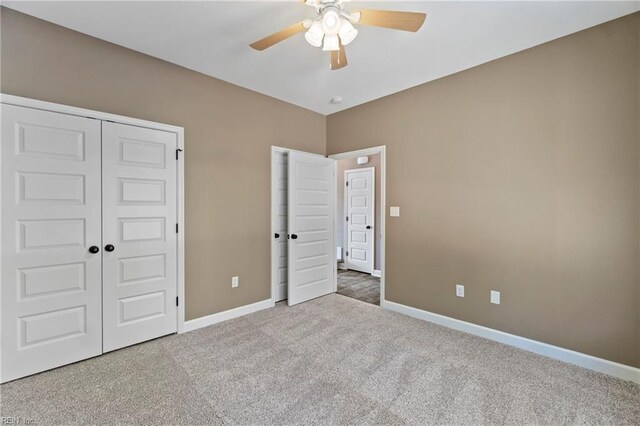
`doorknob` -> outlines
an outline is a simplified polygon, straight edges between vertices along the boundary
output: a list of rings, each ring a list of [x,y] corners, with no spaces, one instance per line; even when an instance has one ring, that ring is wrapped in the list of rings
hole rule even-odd
[[[94,245],[89,248],[89,252],[93,254],[95,254],[99,252],[99,247]]]
[[[279,233],[275,233],[275,238],[279,238],[280,236],[280,234]]]
[[[371,229],[371,227],[372,226],[368,225],[367,224],[366,229]]]
[[[105,251],[110,252],[114,251],[115,247],[111,244],[109,244],[105,246]]]
[[[292,234],[291,237],[291,239],[296,239],[299,237],[295,234]]]

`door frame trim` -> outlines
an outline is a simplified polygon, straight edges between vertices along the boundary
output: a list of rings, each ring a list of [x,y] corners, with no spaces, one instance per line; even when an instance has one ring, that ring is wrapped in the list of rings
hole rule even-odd
[[[371,275],[373,275],[375,268],[375,254],[376,256],[375,243],[376,239],[375,236],[378,231],[375,223],[377,218],[375,203],[376,199],[375,182],[376,174],[375,167],[371,166],[372,167],[366,167],[354,169],[345,169],[343,175],[343,182],[347,182],[347,175],[349,172],[370,171],[372,172],[372,183],[373,187],[372,190],[373,212],[372,216],[373,218],[372,225],[374,230],[373,237],[374,235],[372,250],[373,258],[371,262]],[[343,213],[347,213],[348,217],[348,191],[345,187],[344,191],[343,204]],[[349,269],[349,256],[343,255],[345,266]],[[345,226],[345,233],[348,234],[347,229],[349,225],[348,222]],[[347,248],[343,246],[344,252],[346,252]],[[349,240],[348,235],[346,238],[347,244]],[[336,230],[337,228],[337,219],[336,221]],[[343,244],[346,239],[343,238]]]
[[[185,238],[185,231],[184,216],[185,212],[184,195],[184,128],[182,127],[113,114],[82,108],[0,93],[0,103],[75,116],[112,122],[174,133],[177,137],[177,149],[182,150],[182,155],[178,156],[177,167],[177,218],[179,230],[177,237],[177,293],[180,302],[178,306],[177,319],[177,333],[185,333],[185,272],[184,268]],[[1,250],[0,246],[0,268],[1,266]]]
[[[328,155],[328,158],[336,160],[336,161],[356,157],[369,155],[380,154],[380,177],[381,181],[380,196],[381,214],[382,212],[381,223],[380,264],[381,271],[380,282],[380,307],[385,303],[385,288],[386,266],[385,258],[386,248],[386,157],[386,145],[383,145],[374,147],[351,151]],[[337,274],[335,274],[334,291],[337,291]],[[334,173],[334,181],[337,182],[337,166]],[[334,236],[337,230],[337,221],[334,221]]]

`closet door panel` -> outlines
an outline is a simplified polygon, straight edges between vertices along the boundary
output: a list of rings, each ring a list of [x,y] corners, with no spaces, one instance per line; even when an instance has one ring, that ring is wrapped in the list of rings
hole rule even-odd
[[[0,149],[2,210],[1,217],[2,270],[1,283],[2,327],[1,378],[3,382],[102,354],[101,292],[101,252],[91,253],[90,246],[101,246],[100,121],[79,117],[2,104],[2,128]]]
[[[103,122],[103,239],[104,243],[103,266],[104,270],[103,289],[104,351],[109,351],[175,332],[177,328],[176,286],[177,280],[176,196],[177,166],[175,158],[177,139],[173,133],[113,123]]]

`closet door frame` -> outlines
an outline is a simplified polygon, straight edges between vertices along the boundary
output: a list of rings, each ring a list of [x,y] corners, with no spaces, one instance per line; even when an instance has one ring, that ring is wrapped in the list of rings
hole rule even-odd
[[[271,299],[273,303],[279,302],[278,291],[278,287],[280,282],[279,265],[279,254],[278,245],[287,240],[287,234],[280,234],[277,238],[274,236],[282,230],[278,220],[280,215],[279,206],[278,181],[279,177],[278,170],[279,165],[278,160],[279,156],[288,155],[289,149],[273,146],[271,148],[271,237],[271,249],[270,253],[271,259]]]
[[[0,94],[0,103],[5,104],[64,114],[129,125],[175,133],[177,137],[177,218],[178,231],[177,236],[177,287],[178,303],[177,330],[178,334],[185,332],[185,297],[184,284],[185,280],[184,261],[184,238],[185,234],[184,215],[184,128],[176,126],[96,111],[11,95],[5,94]],[[2,266],[2,249],[0,245],[0,269]]]

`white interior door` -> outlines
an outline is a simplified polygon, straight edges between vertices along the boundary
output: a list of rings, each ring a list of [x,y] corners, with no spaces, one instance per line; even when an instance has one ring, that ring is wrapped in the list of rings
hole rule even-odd
[[[288,161],[288,220],[289,224],[288,289],[288,305],[292,305],[334,292],[334,276],[336,269],[334,236],[335,196],[334,168],[336,161],[315,155],[295,152],[290,152]]]
[[[273,151],[273,184],[275,187],[275,197],[274,234],[274,261],[273,270],[275,286],[275,302],[287,299],[288,263],[287,253],[288,247],[287,239],[288,223],[288,153],[284,151]]]
[[[177,251],[176,154],[177,136],[173,133],[107,122],[103,122],[103,241],[104,245],[103,264],[103,316],[104,348],[105,352],[175,332],[177,328]]]
[[[1,321],[2,325],[1,378],[3,382],[102,354],[101,280],[100,121],[2,104],[1,157],[1,251]]]
[[[346,194],[346,202],[345,206],[347,222],[347,252],[346,261],[348,269],[369,273],[373,273],[374,265],[374,241],[375,233],[374,226],[375,222],[374,215],[375,196],[374,191],[374,168],[345,170]]]

